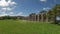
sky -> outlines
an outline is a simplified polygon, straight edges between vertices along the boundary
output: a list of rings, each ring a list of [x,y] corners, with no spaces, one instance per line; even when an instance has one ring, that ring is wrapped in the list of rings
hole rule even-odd
[[[4,16],[8,15],[13,16],[27,16],[32,13],[38,13],[43,10],[48,10],[55,6],[55,5],[60,3],[60,0],[0,0],[0,16]]]

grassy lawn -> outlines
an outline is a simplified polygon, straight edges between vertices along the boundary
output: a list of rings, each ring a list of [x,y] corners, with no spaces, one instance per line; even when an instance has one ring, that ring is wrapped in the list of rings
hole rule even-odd
[[[0,20],[0,34],[60,34],[60,26],[58,25],[51,24],[47,23],[36,22],[32,22],[21,20]]]

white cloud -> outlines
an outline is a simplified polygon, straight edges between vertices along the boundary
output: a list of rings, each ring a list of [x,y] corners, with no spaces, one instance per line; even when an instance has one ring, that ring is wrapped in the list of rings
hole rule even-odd
[[[7,15],[12,16],[27,16],[23,14],[25,13],[22,12],[18,12],[16,15],[14,12],[9,12],[7,13],[3,11],[1,12],[0,13],[1,13],[0,16],[0,17],[3,16],[9,16]]]
[[[8,14],[4,12],[1,12],[0,13],[1,13],[0,16],[0,17],[3,16],[7,16]]]
[[[0,17],[3,16],[9,16],[7,15],[11,16],[14,16],[15,15],[14,12],[11,12],[7,13],[3,11],[3,12],[0,12],[1,13],[0,16]]]
[[[17,3],[11,0],[5,1],[7,0],[0,0],[0,7],[2,7],[0,10],[1,11],[5,11],[5,10],[9,11],[14,9],[16,6],[15,6]],[[11,6],[12,6],[12,7],[11,8]]]
[[[49,10],[50,8],[49,7],[45,7],[45,8],[42,9],[44,10]]]
[[[4,6],[2,7],[7,6],[8,6],[8,3],[4,0],[0,0],[0,6]]]
[[[39,0],[42,2],[46,2],[48,0]]]
[[[19,16],[23,15],[23,12],[20,12],[16,15]]]
[[[1,10],[6,11],[6,10],[9,11],[15,9],[13,8],[7,7],[9,8],[1,8],[0,11],[3,11]]]
[[[13,9],[17,6],[15,6],[17,3],[11,0],[6,0],[8,1],[4,0],[0,0],[0,8],[1,6],[0,11],[0,16],[12,15],[15,14],[13,12],[9,12],[7,15],[6,11],[14,10]],[[12,7],[11,8],[11,6],[12,6]]]
[[[12,10],[12,8],[7,8],[7,10]]]
[[[6,10],[6,8],[1,8],[1,10]]]
[[[10,12],[10,14],[15,14],[12,12]]]
[[[0,14],[1,12],[0,16],[4,16],[8,15],[13,16],[22,16],[23,14],[23,12],[20,12],[16,14],[14,12],[10,12],[6,13],[6,11],[14,10],[13,9],[17,6],[15,6],[17,3],[11,0],[5,1],[7,0],[0,0],[0,7],[2,7],[0,10]],[[12,8],[10,7],[13,6]]]
[[[1,14],[0,16],[7,16],[9,14]]]
[[[14,12],[11,12],[7,14],[10,16],[16,16]]]
[[[12,2],[12,0],[7,0],[9,1],[4,0],[0,0],[0,6],[3,7],[7,7],[7,6],[16,4],[16,2]]]
[[[9,3],[12,5],[17,4],[14,2]]]

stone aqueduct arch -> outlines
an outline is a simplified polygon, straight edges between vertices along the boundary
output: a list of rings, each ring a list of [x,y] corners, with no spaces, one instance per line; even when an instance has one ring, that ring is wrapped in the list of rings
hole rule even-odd
[[[35,13],[30,14],[26,19],[26,20],[35,21],[42,21],[43,22],[48,21],[47,12],[45,12],[38,14],[33,14]]]

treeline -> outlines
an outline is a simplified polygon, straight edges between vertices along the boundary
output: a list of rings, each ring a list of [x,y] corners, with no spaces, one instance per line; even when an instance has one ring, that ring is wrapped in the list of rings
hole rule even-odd
[[[0,19],[1,20],[13,19],[14,20],[19,19],[23,19],[23,16],[1,16]]]

